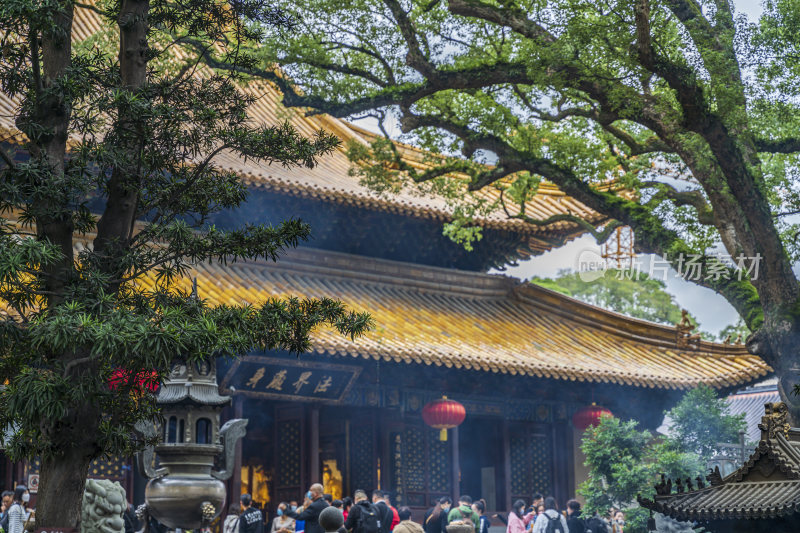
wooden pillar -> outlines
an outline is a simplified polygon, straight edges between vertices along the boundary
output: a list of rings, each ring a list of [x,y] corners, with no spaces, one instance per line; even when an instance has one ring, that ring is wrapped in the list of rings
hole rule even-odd
[[[2,455],[2,460],[5,461],[5,470],[6,474],[5,479],[5,487],[7,487],[6,491],[7,490],[13,491],[17,485],[14,482],[14,471],[15,463],[12,463],[8,457],[4,452]]]
[[[452,477],[453,505],[457,507],[457,502],[460,495],[460,465],[459,442],[459,427],[452,428],[451,440],[452,444]]]
[[[242,481],[241,477],[242,465],[242,438],[236,443],[235,459],[231,481],[231,486],[232,492],[229,498],[229,502],[238,502],[242,491]],[[243,404],[244,398],[240,396],[234,395],[233,404],[234,410],[234,414],[233,418],[243,418]]]
[[[377,436],[376,441],[378,444],[378,453],[377,455],[379,467],[379,474],[376,485],[380,490],[391,491],[389,471],[391,463],[391,445],[388,434],[387,425],[382,417],[378,416],[376,418]]]
[[[503,433],[503,457],[504,479],[504,505],[501,509],[511,509],[512,503],[513,505],[511,490],[511,465],[510,442],[510,436],[509,421],[504,418],[502,427]]]
[[[351,460],[350,437],[351,423],[350,418],[345,419],[345,472],[343,485],[345,495],[353,494],[355,489],[352,485],[351,478]]]
[[[321,483],[320,451],[319,446],[319,407],[312,407],[310,414],[310,448],[310,483]]]
[[[574,497],[574,475],[573,466],[572,437],[568,423],[564,421],[557,421],[552,424],[551,428],[553,452],[553,481],[554,483],[553,492],[558,502],[565,502],[570,498]]]

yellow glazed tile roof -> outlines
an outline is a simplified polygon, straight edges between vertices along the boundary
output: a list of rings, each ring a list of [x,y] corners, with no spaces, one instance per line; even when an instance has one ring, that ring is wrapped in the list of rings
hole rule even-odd
[[[239,263],[227,266],[203,265],[196,269],[200,296],[215,304],[257,303],[271,296],[337,297],[353,309],[371,312],[377,327],[364,337],[351,342],[332,331],[323,330],[314,335],[313,349],[320,354],[442,366],[574,381],[604,382],[654,388],[683,389],[702,383],[718,388],[742,385],[767,374],[771,370],[759,357],[749,354],[743,345],[723,345],[703,341],[693,348],[678,349],[676,328],[628,318],[507,277],[436,268],[299,248],[277,263]]]
[[[248,185],[290,195],[306,197],[416,217],[447,221],[452,216],[452,210],[443,197],[423,195],[411,190],[405,190],[398,194],[389,196],[378,195],[359,183],[358,178],[347,175],[352,163],[346,157],[344,143],[334,153],[320,158],[319,165],[312,169],[298,168],[286,168],[280,165],[268,165],[249,160],[245,161],[231,153],[221,153],[216,162],[222,167],[237,172]],[[287,119],[303,135],[310,136],[322,129],[335,134],[343,141],[352,140],[368,142],[373,135],[344,121],[326,115],[304,116],[301,111],[285,109],[280,102],[283,95],[269,83],[252,83],[245,90],[259,97],[250,110],[255,123],[277,125]],[[531,250],[545,250],[551,247],[548,237],[571,238],[583,233],[576,225],[566,222],[555,223],[544,228],[509,219],[500,211],[479,221],[483,227],[510,230],[529,236]],[[567,196],[552,184],[542,183],[537,195],[529,201],[525,211],[530,217],[543,218],[568,212],[594,222],[602,222],[602,217],[577,201]],[[82,41],[99,32],[109,30],[96,12],[77,7],[73,28],[74,41]],[[17,102],[0,92],[0,141],[7,139],[19,142],[22,137],[14,125]],[[408,147],[402,148],[412,162],[421,158],[421,151]],[[481,193],[490,196],[498,194],[492,189]],[[198,68],[197,75],[205,75],[206,70]]]

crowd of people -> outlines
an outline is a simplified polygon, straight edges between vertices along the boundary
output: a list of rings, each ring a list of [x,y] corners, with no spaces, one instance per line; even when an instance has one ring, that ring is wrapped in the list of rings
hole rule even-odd
[[[35,509],[30,507],[31,497],[29,489],[24,485],[17,485],[14,491],[3,491],[0,495],[0,533],[25,533],[37,530],[35,522]],[[138,521],[132,506],[129,504],[123,515],[123,520],[125,528],[125,533],[135,533],[140,530]]]
[[[613,508],[607,518],[599,515],[584,516],[580,502],[574,499],[568,501],[564,510],[560,510],[555,498],[534,494],[530,506],[522,499],[515,501],[508,514],[494,514],[488,517],[486,503],[483,499],[474,501],[469,495],[462,495],[454,506],[450,497],[443,497],[423,515],[421,522],[412,521],[412,510],[407,507],[394,508],[388,493],[377,489],[370,494],[363,490],[356,490],[352,498],[334,499],[324,492],[322,484],[313,484],[305,495],[302,505],[298,506],[296,501],[279,503],[276,515],[268,525],[261,510],[254,508],[250,494],[241,495],[240,505],[232,505],[223,525],[223,533],[327,533],[318,520],[322,511],[331,506],[341,509],[343,524],[336,533],[490,533],[491,524],[503,524],[507,533],[624,533],[625,524],[624,513]]]
[[[35,511],[29,508],[30,494],[26,486],[20,485],[13,491],[3,491],[0,495],[2,502],[0,505],[0,532],[5,533],[23,533],[27,530],[32,530]]]
[[[222,526],[222,533],[327,533],[318,520],[322,511],[331,506],[341,510],[343,524],[336,533],[489,533],[493,523],[505,525],[506,533],[624,533],[624,514],[614,508],[607,519],[596,515],[585,517],[577,500],[569,500],[564,511],[560,511],[554,498],[534,494],[531,505],[520,499],[514,503],[508,514],[488,515],[485,500],[473,501],[469,495],[462,495],[454,506],[450,497],[443,497],[431,508],[426,511],[420,523],[412,520],[412,510],[407,507],[394,508],[388,493],[377,489],[370,494],[363,490],[356,490],[352,498],[334,499],[324,492],[322,484],[313,484],[305,495],[301,506],[296,501],[282,502],[277,506],[276,516],[267,524],[265,514],[255,506],[250,494],[243,494],[238,504],[231,505]],[[28,508],[30,493],[26,487],[20,485],[12,492],[2,492],[0,508],[0,533],[23,533],[30,530],[35,511]],[[136,518],[130,506],[125,515],[126,533],[137,531]],[[151,533],[163,533],[158,524],[150,524]]]

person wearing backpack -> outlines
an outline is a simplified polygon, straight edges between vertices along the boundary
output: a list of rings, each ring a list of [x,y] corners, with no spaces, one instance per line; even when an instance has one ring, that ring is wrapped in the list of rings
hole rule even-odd
[[[354,503],[349,512],[346,520],[344,526],[350,533],[382,533],[381,513],[376,506],[368,501],[366,492],[362,490],[357,490],[354,494]]]
[[[569,529],[565,517],[558,512],[556,502],[553,497],[547,497],[544,501],[544,505],[545,509],[544,513],[538,516],[534,524],[533,533],[569,533]]]
[[[229,506],[227,515],[224,520],[223,525],[222,533],[239,533],[240,510],[240,506],[234,503]]]
[[[448,514],[448,525],[454,524],[454,523],[466,525],[472,524],[474,532],[478,532],[480,528],[480,521],[479,516],[472,508],[472,498],[467,495],[462,495],[459,499],[459,506],[450,510]]]
[[[383,491],[378,489],[372,492],[372,503],[378,511],[381,523],[381,529],[382,533],[391,533],[392,524],[394,519],[394,514],[391,508],[386,504]]]

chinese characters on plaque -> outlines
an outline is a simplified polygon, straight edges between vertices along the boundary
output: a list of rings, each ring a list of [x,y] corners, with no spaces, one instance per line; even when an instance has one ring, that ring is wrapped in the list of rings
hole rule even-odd
[[[269,357],[249,356],[235,362],[221,383],[222,389],[227,393],[240,394],[257,397],[310,400],[322,400],[330,402],[338,402],[342,400],[361,371],[360,367],[323,363],[299,361]]]

